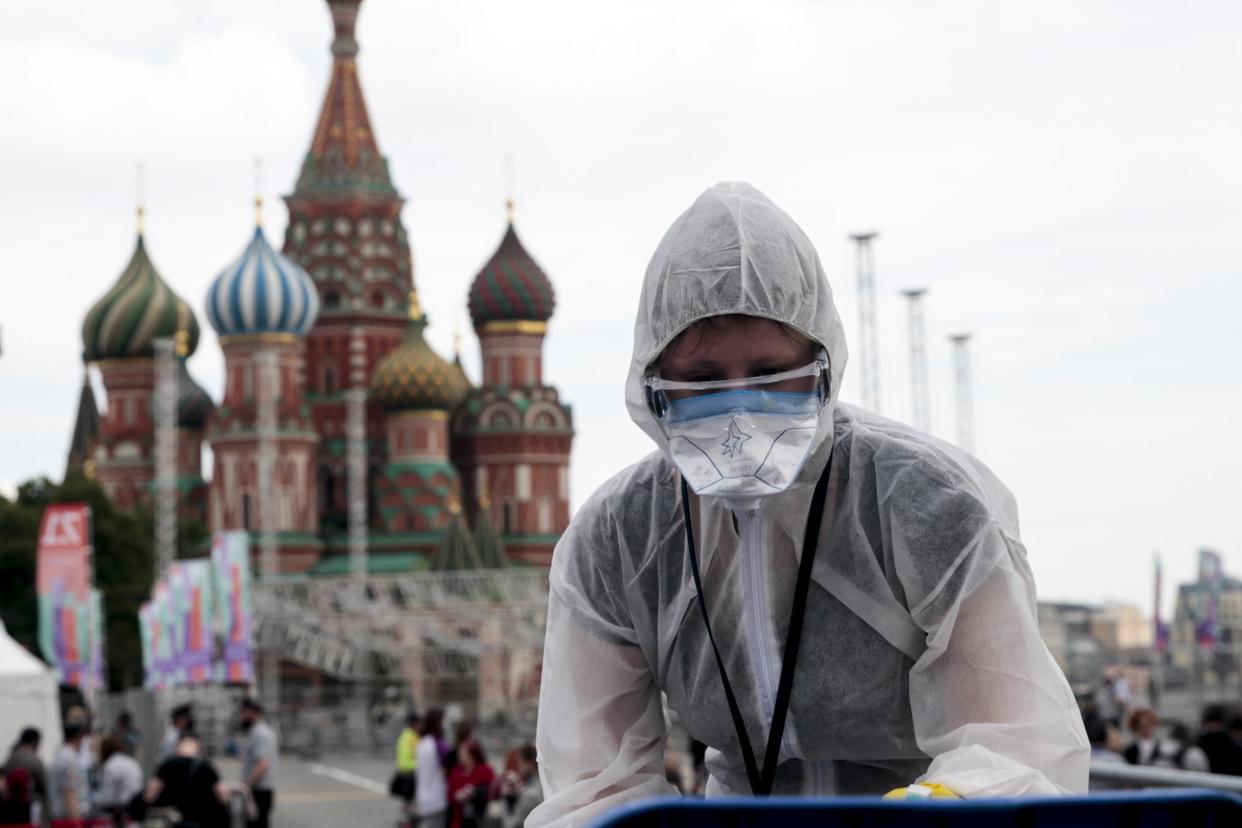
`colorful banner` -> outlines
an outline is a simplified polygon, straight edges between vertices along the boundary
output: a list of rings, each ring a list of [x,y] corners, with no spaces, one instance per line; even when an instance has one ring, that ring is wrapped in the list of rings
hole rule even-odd
[[[212,660],[214,645],[214,621],[211,591],[211,562],[206,559],[178,562],[170,571],[176,618],[180,623],[178,643],[180,681],[186,684],[207,683],[213,679]]]
[[[39,532],[36,585],[38,594],[40,647],[46,659],[57,673],[59,684],[83,688],[89,682],[94,646],[91,592],[91,534],[89,505],[84,504],[57,504],[46,507]]]
[[[185,578],[182,568],[184,563],[176,562],[169,567],[167,580],[164,584],[164,627],[166,631],[166,643],[168,651],[168,664],[167,671],[169,683],[175,686],[187,684],[187,675],[185,655],[186,633],[188,618],[188,603],[185,591]]]
[[[173,629],[170,592],[168,582],[160,581],[153,586],[152,607],[153,671],[157,688],[166,688],[178,683],[176,654],[174,648],[176,637]]]
[[[252,634],[250,558],[249,535],[243,531],[214,534],[211,559],[179,560],[170,567],[167,579],[154,583],[151,600],[139,607],[139,622],[144,664],[144,686],[150,689],[211,682],[250,684],[254,681]]]
[[[145,689],[150,690],[160,689],[154,666],[154,639],[158,632],[154,618],[154,607],[152,601],[147,601],[140,605],[138,616],[144,677],[143,685]]]
[[[251,684],[254,680],[253,653],[252,648],[250,556],[249,535],[243,531],[216,533],[213,539],[212,560],[215,593],[216,629],[222,639],[217,666],[217,680],[232,684]]]
[[[106,624],[102,591],[93,587],[90,591],[90,628],[91,638],[90,661],[86,691],[89,693],[106,691]]]

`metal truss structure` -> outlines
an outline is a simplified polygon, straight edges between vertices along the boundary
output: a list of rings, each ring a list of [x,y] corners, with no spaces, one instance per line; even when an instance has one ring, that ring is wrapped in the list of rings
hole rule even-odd
[[[153,343],[155,354],[155,390],[154,399],[155,439],[155,562],[154,571],[157,579],[166,577],[176,554],[178,531],[177,498],[177,409],[178,387],[176,345],[173,338],[158,338]]]
[[[257,400],[256,430],[258,439],[257,471],[260,542],[259,566],[262,583],[267,583],[279,576],[279,555],[276,516],[275,489],[273,481],[277,457],[277,414],[276,410],[279,380],[277,355],[269,350],[265,349],[256,354],[255,361]],[[274,706],[280,697],[280,682],[279,663],[273,651],[268,651],[262,661],[260,689],[268,704]]]
[[[957,418],[957,441],[960,448],[973,453],[975,440],[969,343],[972,337],[968,332],[948,336],[953,347]]]
[[[876,413],[880,412],[880,366],[873,243],[879,233],[873,231],[852,234],[850,238],[856,245],[858,296],[860,319],[859,336],[860,376],[862,387],[861,401],[864,408]]]
[[[548,571],[541,569],[502,569],[451,573],[425,573],[366,577],[360,584],[356,576],[269,580],[256,586],[253,598],[256,641],[261,652],[279,653],[281,657],[340,680],[361,681],[386,676],[422,686],[421,695],[435,701],[438,688],[465,682],[478,686],[478,704],[495,708],[531,707],[535,700],[528,687],[533,675],[536,688],[542,653],[548,590]]]
[[[911,424],[916,428],[926,432],[930,431],[930,407],[923,298],[927,292],[925,288],[912,288],[901,291],[908,301],[908,330],[910,366]]]

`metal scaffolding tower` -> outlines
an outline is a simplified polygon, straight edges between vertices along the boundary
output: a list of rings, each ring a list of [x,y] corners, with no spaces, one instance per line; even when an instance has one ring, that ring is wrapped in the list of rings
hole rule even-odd
[[[930,408],[925,325],[922,300],[927,291],[923,288],[912,288],[902,291],[908,302],[908,329],[910,357],[911,424],[916,428],[926,432],[930,431]]]
[[[878,414],[881,406],[880,395],[879,357],[873,248],[872,243],[879,233],[872,231],[852,234],[849,238],[856,243],[856,252],[860,322],[860,352],[862,392],[862,406]]]
[[[255,356],[257,414],[256,427],[258,441],[257,498],[260,538],[260,560],[261,582],[270,585],[274,583],[279,572],[279,544],[274,483],[276,458],[277,422],[276,404],[279,393],[279,373],[276,353],[264,348]],[[277,708],[280,697],[280,656],[278,650],[267,649],[262,660],[261,691],[270,709]]]
[[[351,329],[350,352],[350,388],[345,392],[346,406],[346,432],[348,549],[351,577],[358,586],[363,587],[367,573],[368,536],[367,487],[366,404],[367,400],[365,343],[359,327]]]
[[[956,395],[958,446],[969,452],[974,452],[974,428],[970,362],[968,345],[972,335],[968,333],[950,334],[949,339],[953,346]]]
[[[177,399],[178,395],[177,344],[173,338],[158,338],[153,343],[155,354],[155,397],[154,401],[155,427],[155,550],[154,573],[156,579],[165,578],[176,555],[178,533],[177,496]]]
[[[533,720],[544,638],[549,573],[541,567],[437,573],[428,572],[365,577],[362,591],[353,576],[267,582],[254,591],[255,637],[263,651],[277,651],[290,660],[360,686],[378,677],[400,678],[414,688],[419,704],[430,707],[464,699],[452,696],[452,682],[463,681],[477,685],[480,706]]]

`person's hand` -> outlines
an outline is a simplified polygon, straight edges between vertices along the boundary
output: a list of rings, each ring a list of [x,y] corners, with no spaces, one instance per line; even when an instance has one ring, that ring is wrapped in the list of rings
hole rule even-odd
[[[457,800],[463,802],[469,800],[474,794],[474,786],[469,784],[460,788],[456,795]]]

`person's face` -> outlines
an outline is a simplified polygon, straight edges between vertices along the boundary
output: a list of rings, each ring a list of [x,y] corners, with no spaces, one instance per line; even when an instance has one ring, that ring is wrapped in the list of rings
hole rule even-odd
[[[815,344],[800,334],[772,320],[745,316],[722,316],[696,324],[673,341],[660,357],[658,367],[660,378],[686,382],[734,380],[771,375],[803,367],[814,360],[818,350]],[[807,391],[814,387],[815,377],[804,377],[764,388],[775,391]],[[670,392],[670,398],[676,398],[676,393]]]
[[[1137,724],[1137,733],[1143,738],[1150,738],[1154,733],[1159,720],[1153,715],[1144,715],[1139,717]]]

